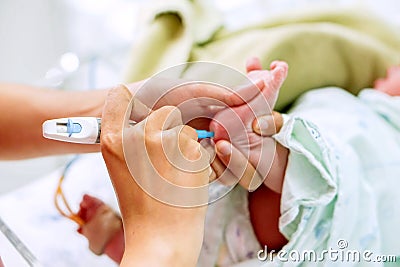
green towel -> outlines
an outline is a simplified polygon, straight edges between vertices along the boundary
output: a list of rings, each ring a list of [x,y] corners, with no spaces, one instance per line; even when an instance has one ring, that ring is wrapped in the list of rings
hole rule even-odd
[[[153,4],[146,17],[140,26],[140,32],[138,37],[132,48],[131,57],[127,70],[126,77],[127,82],[131,82],[145,79],[166,68],[182,63],[187,62],[192,49],[198,44],[206,42],[215,34],[222,25],[221,17],[214,11],[199,3],[185,0],[172,0],[164,1],[160,0],[157,4]]]
[[[152,20],[141,29],[143,33],[133,48],[127,79],[130,82],[146,78],[170,66],[189,61],[205,60],[225,64],[245,73],[245,62],[247,58],[255,56],[260,58],[264,68],[268,68],[271,61],[278,59],[287,61],[289,65],[289,75],[281,90],[276,108],[280,110],[290,104],[301,94],[310,89],[331,86],[341,87],[356,95],[361,88],[371,87],[374,80],[383,76],[388,66],[400,63],[400,34],[377,18],[362,10],[342,9],[334,11],[322,9],[286,14],[267,19],[263,22],[232,31],[223,28],[221,17],[210,8],[195,1],[176,0],[176,1],[161,2],[150,16]]]

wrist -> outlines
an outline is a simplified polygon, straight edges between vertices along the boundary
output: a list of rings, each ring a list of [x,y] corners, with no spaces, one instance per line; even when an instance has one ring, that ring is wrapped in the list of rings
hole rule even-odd
[[[125,251],[121,265],[126,262],[126,266],[132,266],[133,263],[138,266],[196,266],[201,249],[204,232],[204,224],[205,208],[193,208],[196,209],[202,209],[200,217],[195,214],[189,215],[192,220],[187,220],[183,214],[175,220],[171,221],[166,218],[154,221],[155,217],[148,223],[145,218],[136,218],[130,222],[124,219],[125,243]],[[185,209],[184,212],[190,212],[190,209]]]
[[[132,236],[137,236],[133,240],[126,236],[126,242],[125,251],[120,266],[147,266],[151,267],[168,266],[196,266],[198,255],[192,256],[191,250],[191,246],[186,247],[181,244],[175,245],[179,239],[178,237],[173,240],[167,238],[163,238],[156,234],[151,235],[147,234],[146,238],[141,238],[136,233]]]

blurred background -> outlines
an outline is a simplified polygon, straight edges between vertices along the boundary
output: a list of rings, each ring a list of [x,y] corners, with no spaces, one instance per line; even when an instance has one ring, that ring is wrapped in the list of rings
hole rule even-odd
[[[103,88],[121,82],[123,65],[129,53],[129,49],[135,35],[137,24],[140,19],[139,11],[142,5],[140,1],[114,1],[102,0],[96,1],[86,0],[82,1],[78,0],[35,0],[31,1],[15,0],[1,0],[0,5],[0,82],[14,82],[53,88],[57,90],[86,90],[90,88]],[[60,156],[20,161],[0,161],[0,194],[10,191],[41,177],[62,165],[68,160],[69,156]]]
[[[123,72],[128,60],[130,48],[146,13],[154,1],[130,0],[0,0],[0,82],[14,82],[54,88],[54,90],[86,90],[90,88],[104,88],[123,81]],[[396,0],[325,0],[282,0],[278,1],[264,0],[219,0],[215,1],[204,0],[220,11],[227,27],[238,28],[248,23],[253,23],[271,15],[301,8],[313,8],[317,5],[326,5],[332,8],[354,5],[373,10],[380,16],[400,29],[400,3]],[[67,162],[69,156],[62,156],[20,161],[0,161],[0,194],[4,194],[44,176]]]

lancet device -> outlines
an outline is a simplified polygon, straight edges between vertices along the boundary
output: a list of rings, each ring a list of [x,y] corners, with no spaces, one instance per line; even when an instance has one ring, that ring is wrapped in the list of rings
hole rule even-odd
[[[74,143],[89,144],[93,144],[100,143],[101,125],[101,119],[93,117],[72,117],[70,118],[63,118],[48,120],[43,123],[42,128],[44,137],[50,139],[61,141]],[[204,130],[196,130],[199,139],[210,138],[214,137],[214,133]],[[130,123],[131,125],[135,125],[137,123],[131,120]]]

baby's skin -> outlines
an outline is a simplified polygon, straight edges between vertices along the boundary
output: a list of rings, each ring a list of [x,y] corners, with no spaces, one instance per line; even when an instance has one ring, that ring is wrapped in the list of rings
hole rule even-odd
[[[400,66],[394,66],[390,68],[389,68],[387,72],[387,77],[385,78],[379,79],[375,81],[375,83],[374,88],[389,95],[394,96],[400,96]]]
[[[277,129],[270,130],[267,128],[273,127],[276,122],[269,125],[259,125],[259,127],[254,127],[254,119],[266,115],[271,115],[273,109],[280,89],[287,75],[288,70],[288,66],[285,62],[279,61],[274,61],[270,66],[271,71],[263,70],[260,62],[256,57],[247,61],[246,68],[248,73],[248,77],[253,81],[258,81],[260,78],[264,83],[255,82],[262,94],[258,94],[246,104],[240,105],[217,113],[210,125],[210,129],[215,132],[215,138],[217,154],[223,158],[218,151],[225,149],[232,144],[231,150],[237,149],[248,157],[249,162],[254,166],[257,166],[258,179],[262,181],[251,182],[248,188],[253,190],[254,186],[258,189],[249,194],[249,209],[251,222],[256,236],[259,242],[262,247],[266,246],[270,249],[279,250],[288,242],[279,230],[280,204],[281,191],[289,151],[271,138],[271,134],[267,135],[253,132],[255,128],[266,130],[271,133],[277,132]]]
[[[253,166],[257,168],[257,172],[249,186],[250,192],[258,188],[263,181],[265,185],[276,192],[280,193],[282,184],[282,180],[285,166],[280,166],[277,156],[281,155],[286,158],[285,153],[275,153],[276,149],[281,151],[283,147],[278,147],[273,139],[261,136],[253,131],[253,122],[255,118],[272,113],[279,91],[288,73],[288,66],[285,62],[279,61],[272,62],[270,66],[270,71],[266,70],[262,70],[261,63],[257,58],[249,59],[246,65],[248,76],[252,81],[257,81],[262,80],[261,87],[258,81],[256,90],[262,91],[245,104],[231,108],[227,108],[217,113],[210,124],[210,128],[215,134],[214,140],[216,143],[217,152],[224,140],[228,141],[246,157]],[[260,128],[266,128],[263,124]],[[235,166],[230,167],[235,168]]]

